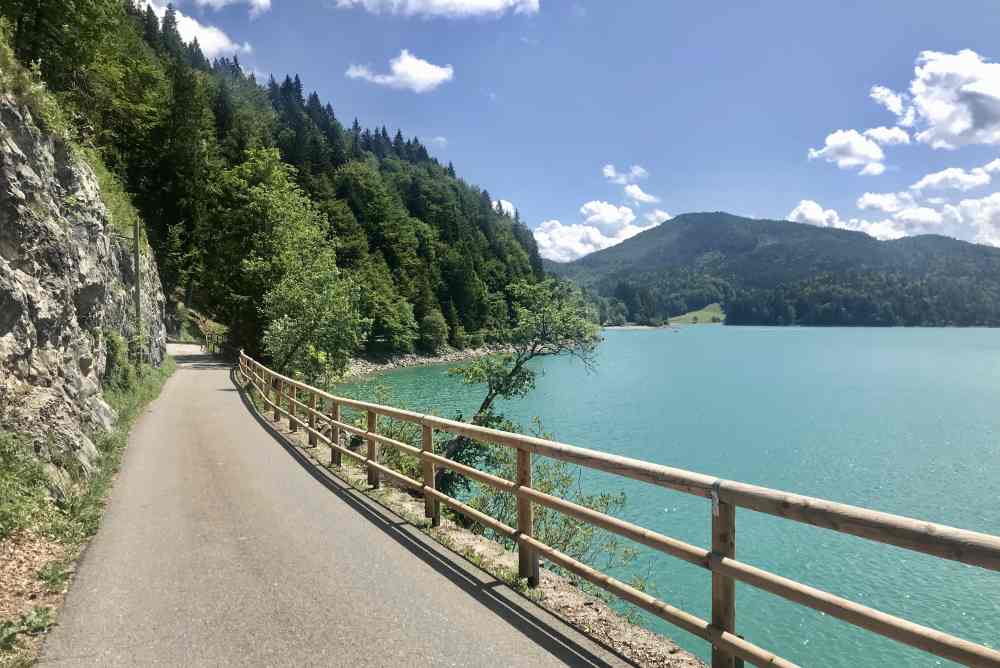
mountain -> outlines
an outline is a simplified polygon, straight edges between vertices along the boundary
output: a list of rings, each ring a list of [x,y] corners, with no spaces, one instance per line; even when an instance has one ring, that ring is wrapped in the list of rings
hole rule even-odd
[[[774,220],[758,220],[717,212],[684,214],[610,248],[565,264],[546,262],[545,270],[575,282],[593,293],[605,322],[656,322],[718,301],[723,304],[729,324],[1000,326],[1000,250],[931,234],[882,242],[863,233]]]

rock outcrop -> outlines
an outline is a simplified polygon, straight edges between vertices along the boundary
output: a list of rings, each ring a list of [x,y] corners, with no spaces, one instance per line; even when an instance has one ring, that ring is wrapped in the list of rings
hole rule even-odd
[[[29,110],[9,94],[0,95],[0,430],[29,434],[36,452],[47,465],[58,488],[70,469],[89,471],[98,452],[87,434],[110,428],[116,416],[101,395],[107,363],[107,337],[111,331],[130,341],[136,334],[133,313],[134,274],[131,241],[120,237],[113,227],[93,171],[68,142],[41,131]],[[155,263],[147,247],[141,255],[140,276],[145,355],[158,365],[165,355],[164,297]]]

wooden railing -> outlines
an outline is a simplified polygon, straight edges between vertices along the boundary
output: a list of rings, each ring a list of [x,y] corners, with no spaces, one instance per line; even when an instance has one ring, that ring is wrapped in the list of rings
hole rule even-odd
[[[514,541],[519,549],[519,575],[537,586],[539,556],[639,607],[711,643],[713,668],[733,668],[739,658],[759,666],[792,666],[796,665],[738,636],[735,630],[735,581],[739,581],[913,647],[967,665],[1000,668],[999,651],[906,620],[735,560],[735,509],[739,507],[1000,572],[1000,538],[989,535],[728,480],[556,442],[332,395],[274,372],[240,352],[238,372],[272,409],[275,422],[286,415],[291,430],[304,429],[311,447],[320,442],[331,448],[331,462],[339,467],[343,454],[366,466],[369,484],[378,487],[381,475],[424,494],[426,515],[435,527],[440,522],[440,503]],[[712,582],[712,616],[711,623],[672,606],[591,567],[537,540],[533,535],[533,505],[542,505],[711,571]],[[536,454],[710,499],[712,549],[701,548],[531,488],[532,458]],[[453,461],[433,452],[434,430],[513,448],[517,450],[517,476],[514,482]],[[435,489],[435,471],[441,466],[517,497],[517,527],[511,527]],[[423,429],[421,449],[377,433],[378,415],[418,425]],[[423,481],[414,480],[379,463],[380,446],[392,447],[421,460]],[[362,429],[342,421],[342,406],[367,415],[367,428]],[[366,440],[366,453],[356,453],[340,443],[343,432]]]

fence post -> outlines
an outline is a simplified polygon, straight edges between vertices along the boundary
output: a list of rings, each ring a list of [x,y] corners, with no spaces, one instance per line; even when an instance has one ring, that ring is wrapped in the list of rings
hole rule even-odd
[[[431,524],[434,528],[440,525],[440,501],[425,493],[424,497],[425,505],[425,517],[431,520]],[[433,489],[435,488],[435,479],[436,467],[434,462],[426,459],[423,462],[423,479],[424,486]],[[422,425],[422,452],[433,453],[433,428],[427,425]]]
[[[379,446],[376,440],[372,436],[368,436],[368,459],[377,463],[379,459]],[[377,430],[377,414],[372,410],[367,411],[367,430],[370,434],[374,434]],[[379,488],[379,472],[369,465],[368,470],[368,484],[374,488]]]
[[[310,410],[308,418],[309,431],[308,438],[308,445],[315,448],[317,441],[314,431],[316,427],[316,416],[315,412],[317,407],[317,396],[315,392],[310,391],[310,395],[309,404]]]
[[[282,393],[283,391],[281,379],[276,379],[272,377],[275,392],[274,397],[274,407],[273,420],[277,423],[280,419],[280,414],[279,409],[281,402]]]
[[[713,487],[712,516],[712,553],[718,557],[735,558],[735,505],[719,500],[717,490]],[[735,633],[735,582],[732,578],[712,572],[712,626],[720,631]],[[734,655],[712,646],[712,668],[736,668],[736,661]]]
[[[296,387],[289,383],[287,388],[288,410],[289,417],[288,420],[289,430],[293,433],[297,431],[298,423],[296,417],[296,408],[295,401],[297,397]]]
[[[340,422],[341,418],[340,406],[335,400],[330,407],[330,416],[333,421]],[[342,465],[342,453],[334,447],[331,450],[331,465],[339,467]],[[334,446],[340,446],[340,428],[335,425],[331,425],[331,441]]]
[[[539,582],[539,563],[537,554],[532,550],[519,542],[518,549],[519,577],[527,578],[529,586],[536,587]],[[527,536],[533,536],[533,510],[531,500],[519,497],[517,501],[518,519],[517,528],[520,533]],[[519,486],[530,488],[532,481],[532,457],[530,452],[519,448],[517,452],[517,482]]]

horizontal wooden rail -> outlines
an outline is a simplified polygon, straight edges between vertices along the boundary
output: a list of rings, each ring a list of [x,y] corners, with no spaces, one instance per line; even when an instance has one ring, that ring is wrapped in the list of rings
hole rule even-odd
[[[539,555],[661,618],[709,641],[713,647],[713,667],[733,667],[737,657],[757,665],[788,666],[793,664],[735,635],[733,581],[739,581],[892,639],[966,665],[1000,668],[1000,651],[934,630],[737,561],[724,546],[736,544],[729,533],[720,534],[722,542],[707,550],[531,488],[529,463],[525,480],[511,481],[433,453],[433,430],[514,448],[527,457],[538,454],[713,500],[713,527],[731,533],[719,519],[739,507],[996,571],[1000,569],[1000,541],[998,537],[709,476],[588,449],[333,395],[272,371],[241,352],[238,369],[271,408],[308,433],[310,444],[321,440],[334,453],[345,454],[364,465],[375,484],[381,475],[424,495],[429,518],[438,502],[514,541],[521,555],[521,575],[532,580],[531,564]],[[714,575],[713,624],[702,620],[626,585],[532,537],[531,504],[544,506],[706,569]],[[514,496],[518,500],[520,528],[513,528],[433,488],[433,467],[443,467]],[[425,480],[416,481],[378,462],[378,445],[394,448],[422,462]],[[423,438],[421,449],[378,433],[376,415],[422,426]],[[339,444],[339,433],[351,434],[369,442],[368,457]],[[368,417],[365,429],[340,420],[340,408],[348,408]],[[275,393],[275,402],[268,397],[268,387],[286,388]],[[305,403],[294,396],[298,391],[309,396]]]

